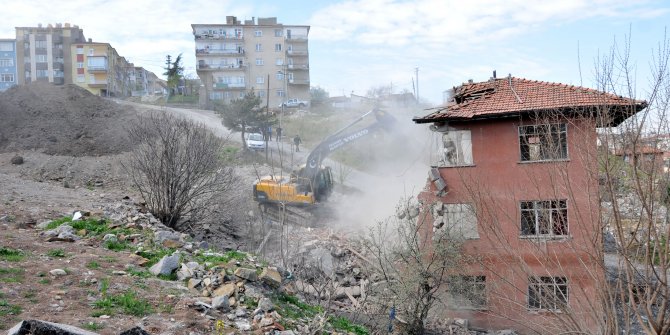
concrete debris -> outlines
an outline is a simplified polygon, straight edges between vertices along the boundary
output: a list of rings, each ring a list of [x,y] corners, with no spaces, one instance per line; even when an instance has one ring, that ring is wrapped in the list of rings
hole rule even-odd
[[[179,252],[176,252],[169,256],[165,256],[157,263],[152,266],[148,271],[154,275],[170,275],[174,270],[178,268],[180,256]]]
[[[23,320],[7,331],[6,335],[99,335],[99,334],[76,327],[63,324],[31,319],[32,320]],[[145,331],[140,327],[135,327],[119,333],[119,335],[149,335],[149,333]]]

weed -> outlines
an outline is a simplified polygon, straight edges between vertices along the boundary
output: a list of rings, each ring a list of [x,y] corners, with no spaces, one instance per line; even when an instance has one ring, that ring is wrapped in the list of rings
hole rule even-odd
[[[215,264],[226,263],[233,259],[238,260],[244,260],[247,256],[244,252],[234,251],[229,251],[220,256],[216,255],[199,255],[196,257],[199,263],[213,263]]]
[[[159,310],[161,313],[172,314],[174,309],[174,307],[172,304],[168,304],[162,303],[159,306]]]
[[[100,264],[98,262],[94,261],[91,261],[86,264],[86,266],[87,268],[92,269],[98,269],[100,268]]]
[[[285,315],[291,318],[297,319],[298,318],[310,318],[318,313],[322,313],[324,309],[320,306],[316,306],[310,305],[301,301],[295,296],[284,293],[280,293],[273,296],[272,299],[277,306],[281,309],[280,314]]]
[[[108,226],[108,221],[94,218],[90,218],[85,220],[81,220],[73,221],[68,217],[64,217],[50,222],[46,227],[46,229],[55,229],[61,225],[66,223],[72,226],[76,231],[83,230],[93,235],[101,235],[107,233],[111,231]]]
[[[104,324],[101,324],[94,322],[91,321],[84,324],[83,327],[84,328],[88,330],[95,331],[103,329],[105,327]]]
[[[2,247],[0,247],[0,260],[11,262],[17,262],[21,261],[25,257],[25,253],[23,251],[19,250]]]
[[[47,285],[51,284],[51,280],[47,278],[43,278],[39,280],[38,283],[42,284]]]
[[[157,277],[160,279],[168,281],[174,281],[178,280],[177,276],[178,275],[174,272],[171,273],[167,275],[161,274],[160,273]]]
[[[170,255],[174,253],[175,249],[169,248],[160,248],[155,250],[149,251],[142,251],[138,253],[141,256],[147,259],[148,259],[148,261],[146,265],[146,267],[150,267],[157,263],[165,256]]]
[[[153,312],[153,309],[151,305],[147,300],[136,297],[135,292],[128,291],[122,294],[104,297],[94,302],[94,307],[99,310],[94,312],[93,316],[99,316],[104,314],[109,315],[114,314],[114,312],[120,312],[129,315],[141,317],[149,314]]]
[[[56,258],[62,258],[66,257],[65,251],[62,249],[52,249],[47,252],[47,254],[48,256]]]
[[[3,299],[0,299],[0,316],[15,315],[22,313],[22,307],[18,305],[14,305],[10,304],[7,300]]]
[[[105,262],[109,263],[113,263],[117,262],[117,258],[116,258],[112,256],[103,256],[102,258]]]
[[[24,292],[23,297],[27,299],[27,300],[32,303],[36,303],[39,301],[35,298],[36,296],[36,295],[35,291],[31,290],[27,290],[29,291]]]
[[[21,283],[24,278],[24,269],[22,268],[0,268],[0,282],[9,283]]]
[[[116,241],[110,241],[112,240],[105,242],[105,247],[110,250],[116,251],[120,251],[128,249],[129,247],[128,243],[124,242]]]
[[[333,328],[339,331],[343,331],[349,333],[353,333],[357,335],[369,335],[370,333],[367,328],[353,323],[349,320],[343,317],[330,317],[329,320],[330,323]]]
[[[99,285],[100,294],[101,292],[102,297],[106,297],[109,286],[109,278],[102,278]]]
[[[141,278],[148,278],[152,276],[152,274],[145,270],[128,269],[127,272],[132,276],[138,277]]]

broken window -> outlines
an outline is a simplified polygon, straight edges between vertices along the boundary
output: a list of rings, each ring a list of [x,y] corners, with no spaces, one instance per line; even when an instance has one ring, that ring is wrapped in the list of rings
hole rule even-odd
[[[568,283],[566,277],[550,277],[532,277],[529,279],[528,296],[528,308],[532,309],[549,310],[563,310],[568,302]]]
[[[443,204],[443,213],[444,221],[452,232],[460,234],[466,239],[474,239],[479,238],[477,227],[477,219],[472,205],[468,204]]]
[[[443,152],[442,159],[444,166],[467,166],[473,164],[471,134],[470,130],[459,130],[455,131],[449,131],[443,134]]]
[[[520,203],[521,217],[521,236],[536,236],[541,237],[562,236],[568,234],[567,219],[567,207],[566,200],[551,200],[547,201],[524,201]]]
[[[548,124],[544,125],[539,125],[519,126],[520,161],[541,161],[567,159],[567,147],[566,124]]]
[[[447,283],[448,295],[448,304],[451,308],[460,309],[485,309],[487,305],[486,290],[486,276],[481,276],[458,275],[456,276],[450,276]]]

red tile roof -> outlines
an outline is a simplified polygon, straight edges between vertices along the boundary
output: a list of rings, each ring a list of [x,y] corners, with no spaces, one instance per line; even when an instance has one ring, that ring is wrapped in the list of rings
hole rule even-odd
[[[586,110],[597,107],[606,107],[615,118],[609,125],[616,125],[648,105],[645,101],[636,100],[598,91],[593,89],[557,83],[544,82],[512,77],[506,77],[475,83],[466,83],[454,89],[454,98],[445,106],[439,107],[432,114],[412,119],[417,123],[424,123],[450,121],[464,121],[488,118],[496,118],[512,116],[535,111],[576,110]]]

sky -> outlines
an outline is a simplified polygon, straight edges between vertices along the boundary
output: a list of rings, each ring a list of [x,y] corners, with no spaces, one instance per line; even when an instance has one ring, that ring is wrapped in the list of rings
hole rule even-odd
[[[670,0],[562,0],[558,1],[530,0],[348,0],[276,1],[258,0],[235,1],[221,0],[74,0],[70,1],[22,0],[3,3],[3,18],[0,22],[0,38],[15,38],[15,28],[60,23],[77,24],[87,37],[96,42],[107,42],[131,62],[162,76],[166,55],[182,54],[186,74],[195,77],[195,46],[191,24],[225,23],[225,16],[235,16],[241,21],[257,17],[277,17],[278,22],[289,25],[309,25],[310,81],[312,87],[321,87],[334,96],[365,95],[370,88],[390,86],[394,93],[415,92],[426,104],[437,105],[443,103],[443,92],[468,80],[481,81],[489,79],[495,69],[499,78],[510,74],[516,77],[585,86],[595,88],[594,67],[597,57],[607,54],[615,42],[620,46],[628,38],[638,89],[644,90],[648,67],[655,49],[663,41],[670,18]]]

